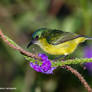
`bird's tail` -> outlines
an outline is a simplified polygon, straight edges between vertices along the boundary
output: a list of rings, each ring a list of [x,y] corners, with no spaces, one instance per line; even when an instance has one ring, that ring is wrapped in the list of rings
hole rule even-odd
[[[87,40],[92,40],[92,37],[87,37]]]

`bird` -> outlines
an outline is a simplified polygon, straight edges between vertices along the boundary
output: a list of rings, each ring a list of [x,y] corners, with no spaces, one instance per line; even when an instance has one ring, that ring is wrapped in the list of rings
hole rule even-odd
[[[37,44],[42,50],[51,55],[62,55],[66,56],[74,52],[80,43],[81,43],[87,40],[92,40],[92,38],[90,37],[89,37],[75,33],[62,31],[62,30],[53,29],[43,28],[39,28],[41,29],[37,29],[33,34],[32,33],[31,40],[27,46],[28,49],[32,44]]]

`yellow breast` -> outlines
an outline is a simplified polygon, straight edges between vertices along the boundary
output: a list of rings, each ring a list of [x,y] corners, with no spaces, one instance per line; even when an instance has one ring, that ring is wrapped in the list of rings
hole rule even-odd
[[[75,50],[79,43],[83,42],[87,39],[84,37],[81,37],[77,38],[73,40],[68,41],[60,44],[56,45],[49,44],[45,38],[41,39],[39,42],[40,47],[46,52],[53,55],[67,55],[71,53]]]

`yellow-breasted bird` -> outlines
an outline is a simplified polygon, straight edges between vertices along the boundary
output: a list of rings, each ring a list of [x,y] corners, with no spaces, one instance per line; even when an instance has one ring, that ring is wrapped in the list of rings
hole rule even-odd
[[[77,33],[64,32],[60,30],[56,30],[56,29],[54,30],[45,28],[41,28],[37,30],[32,34],[32,39],[28,45],[27,48],[32,44],[36,44],[40,46],[46,53],[53,55],[66,55],[64,56],[71,54],[73,52],[74,52],[78,45],[86,40],[92,40],[92,39],[91,37],[87,37],[82,35],[75,34]]]

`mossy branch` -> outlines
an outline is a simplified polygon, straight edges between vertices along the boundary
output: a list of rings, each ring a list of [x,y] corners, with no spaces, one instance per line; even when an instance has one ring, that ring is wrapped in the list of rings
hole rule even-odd
[[[92,58],[88,59],[89,58],[79,58],[81,59],[77,58],[72,60],[60,61],[56,62],[50,61],[52,62],[52,66],[55,67],[61,66],[62,68],[62,66],[66,68],[67,70],[71,71],[74,75],[78,77],[81,82],[82,82],[84,86],[88,91],[88,92],[92,92],[92,90],[88,84],[85,80],[80,73],[76,72],[78,71],[74,69],[71,67],[66,65],[74,64],[78,64],[83,63],[92,62]],[[35,62],[35,59],[37,59],[39,63],[40,64],[41,64],[40,60],[42,59],[38,57],[38,56],[27,51],[26,51],[18,45],[8,37],[2,33],[1,29],[0,31],[0,35],[4,42],[5,42],[12,48],[18,51],[22,54],[24,55],[25,59],[31,62]]]
[[[92,62],[92,58],[74,58],[76,59],[72,59],[64,61],[60,62],[62,61],[56,62],[52,62],[52,66],[61,66],[74,64],[81,64],[89,62]]]

